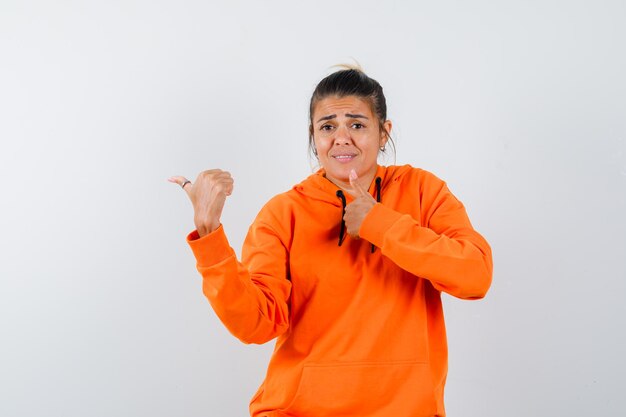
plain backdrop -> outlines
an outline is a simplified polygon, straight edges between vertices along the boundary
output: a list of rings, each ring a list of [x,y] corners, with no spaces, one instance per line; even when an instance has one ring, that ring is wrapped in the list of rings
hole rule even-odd
[[[466,207],[474,225],[492,244],[495,264],[493,285],[486,299],[469,303],[444,296],[450,351],[446,404],[449,417],[625,415],[626,249],[626,3],[622,1],[310,1],[0,1],[0,416],[246,416],[248,401],[263,378],[273,344],[243,346],[223,328],[201,293],[201,280],[184,236],[193,229],[191,205],[179,187],[165,181],[171,175],[194,177],[205,168],[227,168],[235,178],[235,193],[228,199],[222,222],[237,253],[254,215],[271,196],[287,190],[312,172],[316,163],[307,155],[307,102],[316,83],[333,70],[332,65],[357,60],[385,89],[397,147],[396,163],[422,167],[443,178]]]

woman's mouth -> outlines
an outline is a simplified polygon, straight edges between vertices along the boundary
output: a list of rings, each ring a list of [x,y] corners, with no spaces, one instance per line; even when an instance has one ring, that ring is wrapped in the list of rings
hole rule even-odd
[[[349,162],[355,158],[357,156],[354,154],[341,154],[337,155],[334,155],[331,157],[342,163]]]

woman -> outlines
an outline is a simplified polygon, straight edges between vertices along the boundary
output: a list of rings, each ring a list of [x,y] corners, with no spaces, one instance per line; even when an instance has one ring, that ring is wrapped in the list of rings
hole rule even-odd
[[[203,280],[203,291],[224,325],[244,343],[263,343],[278,337],[265,380],[249,404],[252,416],[362,416],[389,417],[444,416],[443,392],[447,371],[447,347],[440,291],[465,299],[482,299],[490,286],[492,270],[491,249],[485,240],[473,229],[462,204],[450,192],[444,182],[428,172],[409,166],[378,166],[377,155],[385,151],[392,125],[386,117],[386,103],[381,86],[358,69],[345,69],[329,75],[317,85],[310,102],[309,143],[322,168],[289,191],[273,198],[261,209],[246,238],[239,263],[219,221],[224,202],[234,189],[230,174],[220,170],[203,171],[193,184],[182,176],[169,179],[183,187],[193,203],[196,230],[187,236]]]

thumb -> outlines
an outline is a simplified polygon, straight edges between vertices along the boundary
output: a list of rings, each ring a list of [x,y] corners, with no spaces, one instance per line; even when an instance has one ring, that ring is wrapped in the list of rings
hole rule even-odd
[[[188,196],[190,196],[190,191],[192,184],[186,177],[182,176],[174,176],[167,179],[169,180],[167,181],[177,184],[182,187]]]
[[[358,176],[355,170],[353,168],[350,172],[349,177],[350,184],[354,191],[356,195],[361,196],[365,195],[369,195],[369,194],[358,182]]]

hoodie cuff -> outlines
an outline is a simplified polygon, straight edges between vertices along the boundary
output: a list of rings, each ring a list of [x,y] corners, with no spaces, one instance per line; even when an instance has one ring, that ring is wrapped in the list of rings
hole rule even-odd
[[[359,230],[359,236],[364,239],[372,243],[376,246],[382,248],[384,241],[384,234],[404,215],[379,203],[377,203],[367,215],[363,221]]]
[[[196,229],[188,235],[186,239],[197,261],[198,266],[202,266],[207,267],[215,265],[230,257],[235,255],[234,251],[230,246],[223,229],[222,224],[216,230],[202,237],[201,238]]]

